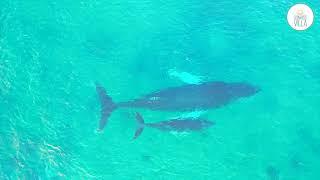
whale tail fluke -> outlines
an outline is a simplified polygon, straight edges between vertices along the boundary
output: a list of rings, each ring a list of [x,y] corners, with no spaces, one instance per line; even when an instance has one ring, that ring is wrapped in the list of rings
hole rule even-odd
[[[137,124],[137,125],[134,137],[133,139],[137,139],[143,131],[144,127],[145,123],[144,125],[144,120],[140,113],[136,112],[136,116],[135,117]]]
[[[106,125],[108,121],[108,119],[111,114],[117,107],[115,103],[113,102],[111,97],[107,95],[107,93],[104,87],[103,87],[98,83],[96,81],[95,86],[96,84],[96,90],[99,97],[100,102],[101,106],[101,116],[99,124],[99,131],[102,131]]]

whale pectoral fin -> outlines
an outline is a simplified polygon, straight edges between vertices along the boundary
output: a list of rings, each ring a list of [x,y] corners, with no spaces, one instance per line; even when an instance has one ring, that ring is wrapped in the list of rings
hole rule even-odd
[[[191,118],[195,119],[200,117],[201,116],[207,112],[204,110],[199,110],[201,109],[197,110],[196,110],[184,113],[179,116],[179,118]]]
[[[188,72],[181,71],[177,71],[177,69],[173,68],[175,69],[169,69],[168,71],[168,75],[171,77],[176,78],[183,82],[187,84],[199,84],[203,83],[203,78],[202,76],[198,76],[190,73]]]

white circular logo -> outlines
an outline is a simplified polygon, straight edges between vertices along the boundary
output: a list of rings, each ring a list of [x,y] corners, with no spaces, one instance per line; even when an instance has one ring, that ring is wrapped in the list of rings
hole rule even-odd
[[[301,30],[305,30],[311,26],[313,22],[314,16],[312,11],[311,8],[304,4],[296,4],[289,9],[287,16],[287,20],[289,24],[293,29],[301,31]]]

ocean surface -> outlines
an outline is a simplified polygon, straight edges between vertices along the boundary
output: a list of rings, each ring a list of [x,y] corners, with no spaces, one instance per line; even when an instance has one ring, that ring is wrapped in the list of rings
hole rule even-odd
[[[41,0],[0,0],[0,179],[61,179],[168,180],[320,180],[320,15],[320,0],[305,1],[313,10],[315,17],[313,25],[306,31],[295,31],[288,24],[286,18],[288,9],[299,1],[287,0],[235,1],[160,0]],[[171,112],[129,108],[118,109],[113,112],[105,129],[101,132],[97,131],[100,117],[100,106],[95,87],[95,82],[101,83],[115,102],[127,101],[164,88],[199,83],[207,81],[246,82],[260,87],[261,91],[253,96],[235,101],[220,108],[197,112]],[[199,132],[178,133],[174,132],[164,132],[147,127],[138,139],[132,140],[136,126],[134,114],[137,110],[143,114],[146,122],[157,122],[179,116],[199,116],[215,122],[214,126]]]

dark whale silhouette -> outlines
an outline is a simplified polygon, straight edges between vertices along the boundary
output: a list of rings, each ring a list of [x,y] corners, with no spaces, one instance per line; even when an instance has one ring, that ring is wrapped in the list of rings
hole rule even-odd
[[[140,98],[125,102],[115,103],[112,101],[111,97],[108,96],[106,91],[100,84],[96,83],[96,90],[99,96],[100,101],[101,105],[101,118],[99,124],[99,130],[102,130],[105,126],[107,122],[108,118],[114,109],[122,107],[147,108],[153,110],[178,111],[182,111],[203,110],[211,108],[217,108],[227,104],[236,99],[243,97],[248,97],[255,94],[260,90],[258,88],[246,83],[229,83],[217,81],[218,82],[207,82],[200,84],[189,84],[178,87],[172,87],[145,95]]]
[[[279,180],[280,178],[280,172],[276,167],[272,166],[268,166],[266,169],[266,173],[268,178],[268,180]]]
[[[144,123],[144,120],[140,113],[136,113],[137,128],[133,139],[136,139],[142,132],[145,126],[150,127],[158,129],[164,131],[175,131],[179,132],[194,131],[199,131],[203,129],[207,128],[215,124],[214,122],[203,119],[197,118],[183,118],[171,119],[167,121],[163,121],[154,123]]]

